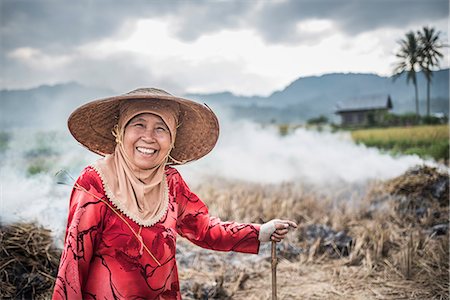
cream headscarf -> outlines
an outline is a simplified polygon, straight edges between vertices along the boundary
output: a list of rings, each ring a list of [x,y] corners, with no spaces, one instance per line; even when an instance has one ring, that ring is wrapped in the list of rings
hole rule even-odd
[[[175,142],[179,110],[178,103],[168,102],[164,102],[131,100],[123,103],[120,108],[119,119],[117,125],[113,128],[113,133],[116,137],[116,143],[115,152],[97,161],[93,166],[97,171],[102,179],[106,194],[113,204],[128,217],[140,225],[145,226],[151,226],[160,221],[167,211],[168,203],[168,190],[165,175],[165,166],[169,158],[170,152]],[[132,118],[143,113],[150,113],[159,116],[167,126],[171,135],[171,148],[162,161],[156,167],[149,169],[140,169],[132,162],[126,154],[123,144],[123,138],[126,126]]]

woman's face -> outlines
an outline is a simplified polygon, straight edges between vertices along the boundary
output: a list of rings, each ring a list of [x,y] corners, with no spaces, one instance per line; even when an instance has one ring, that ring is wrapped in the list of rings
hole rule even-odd
[[[168,127],[160,117],[156,115],[148,113],[143,113],[132,118],[128,123],[125,128],[123,143],[126,154],[133,163],[140,169],[149,169],[161,164],[171,149],[171,136]]]

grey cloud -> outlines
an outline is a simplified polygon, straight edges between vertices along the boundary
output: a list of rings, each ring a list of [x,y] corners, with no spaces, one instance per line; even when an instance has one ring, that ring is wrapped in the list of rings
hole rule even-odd
[[[259,10],[261,11],[255,16],[253,21],[258,29],[260,33],[267,42],[280,43],[296,43],[300,41],[304,42],[309,40],[304,33],[297,31],[296,24],[301,21],[317,19],[332,19],[330,12],[341,9],[342,3],[339,1],[289,1],[278,2],[270,2]],[[309,39],[316,39],[312,35]]]
[[[1,34],[4,50],[8,50],[20,47],[31,47],[44,48],[50,51],[61,51],[62,48],[74,46],[97,39],[113,35],[127,21],[140,18],[157,18],[170,17],[173,23],[172,30],[175,36],[184,40],[194,40],[203,34],[226,28],[234,28],[243,24],[243,18],[252,8],[255,2],[249,1],[164,1],[156,1],[134,0],[127,1],[89,0],[70,1],[42,0],[4,0],[0,1],[1,9]]]
[[[389,0],[306,0],[302,1],[290,0],[279,2],[270,2],[262,8],[261,12],[257,15],[255,21],[256,27],[260,29],[260,33],[268,42],[287,43],[296,43],[308,36],[301,32],[296,32],[295,27],[298,21],[319,19],[332,21],[338,29],[349,35],[356,34],[380,28],[402,28],[415,25],[420,27],[424,23],[440,20],[448,17],[449,3],[445,0],[431,0],[427,1],[417,0],[399,0],[395,1]]]
[[[3,52],[19,47],[33,47],[60,52],[71,47],[115,34],[126,21],[138,18],[170,17],[173,22],[172,27],[173,32],[178,38],[189,41],[197,39],[203,34],[229,28],[243,27],[255,30],[269,43],[294,43],[316,38],[296,31],[296,25],[299,21],[315,19],[325,19],[333,21],[337,27],[348,34],[356,34],[381,27],[401,27],[435,21],[448,17],[448,0],[396,0],[310,0],[262,1],[153,1],[138,0],[122,1],[92,0],[64,1],[52,0],[1,0],[1,27],[0,32]]]
[[[390,1],[386,0],[376,1],[369,1],[354,1],[353,5],[344,12],[347,16],[341,14],[339,23],[343,30],[349,33],[360,33],[375,28],[387,27],[402,28],[409,26],[422,26],[428,23],[448,18],[449,2],[440,0],[430,0],[426,1],[420,0],[404,0]],[[409,28],[406,30],[413,29],[420,29],[418,28]]]
[[[165,77],[158,72],[154,72],[154,67],[142,62],[144,58],[137,55],[131,55],[127,53],[118,53],[95,61],[84,57],[80,57],[72,62],[68,67],[60,71],[65,73],[64,76],[68,76],[71,81],[76,81],[87,86],[99,86],[107,88],[121,94],[137,88],[144,87],[157,87],[171,91],[185,90],[185,86],[181,87],[175,78],[169,78]]]
[[[169,1],[158,1],[150,2],[142,0],[129,1],[86,0],[74,1],[40,0],[4,0],[0,1],[1,9],[1,36],[3,51],[21,47],[31,47],[44,48],[48,50],[60,51],[65,47],[72,47],[87,42],[114,34],[122,26],[125,21],[136,18],[163,16],[169,12],[176,13],[176,9],[171,6]]]
[[[175,24],[174,33],[180,38],[188,41],[195,40],[203,34],[218,31],[224,29],[231,29],[241,27],[248,25],[248,15],[250,15],[255,8],[255,2],[251,1],[219,1],[215,2],[212,1],[208,2],[191,2],[192,4],[183,8],[180,14],[175,17]]]

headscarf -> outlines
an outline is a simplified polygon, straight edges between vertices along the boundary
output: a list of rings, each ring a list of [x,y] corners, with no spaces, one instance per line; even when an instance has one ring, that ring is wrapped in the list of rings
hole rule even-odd
[[[96,169],[102,179],[105,192],[108,197],[115,206],[127,216],[140,225],[145,226],[151,226],[158,222],[164,215],[167,210],[168,204],[168,190],[165,175],[165,166],[169,159],[171,150],[175,142],[178,119],[178,104],[169,102],[165,103],[148,101],[130,100],[121,104],[119,117],[117,125],[113,128],[113,133],[116,138],[116,143],[115,152],[97,161],[93,167]],[[141,169],[135,165],[131,159],[127,156],[123,143],[123,138],[126,126],[131,119],[142,113],[150,113],[159,116],[168,127],[171,137],[171,147],[161,162],[151,169]]]

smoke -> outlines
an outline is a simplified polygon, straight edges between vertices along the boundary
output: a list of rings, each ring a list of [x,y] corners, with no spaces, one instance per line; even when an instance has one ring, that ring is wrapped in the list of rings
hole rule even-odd
[[[177,167],[191,187],[201,183],[206,183],[209,177],[265,183],[298,182],[326,188],[335,185],[362,183],[374,179],[387,179],[402,174],[406,169],[425,162],[416,156],[401,156],[397,157],[354,143],[348,134],[312,131],[300,128],[285,136],[280,136],[277,126],[264,126],[247,121],[232,120],[222,110],[219,115],[221,122],[221,135],[215,149],[206,157],[186,165]],[[60,241],[65,229],[72,181],[64,185],[57,184],[55,174],[62,169],[67,170],[75,179],[85,166],[95,161],[98,157],[77,144],[66,131],[42,131],[26,129],[15,129],[7,132],[0,142],[0,219],[2,223],[21,221],[34,221],[51,229]]]
[[[431,164],[414,155],[402,156],[395,157],[387,153],[383,153],[377,149],[355,144],[349,133],[341,133],[321,132],[299,128],[284,137],[280,135],[279,129],[276,125],[265,126],[244,120],[234,120],[228,117],[227,112],[221,112],[221,135],[215,149],[206,157],[196,162],[177,168],[186,176],[188,181],[197,184],[211,176],[221,176],[225,178],[264,183],[277,183],[289,181],[301,182],[311,185],[328,187],[334,185],[362,183],[374,179],[388,179],[400,175],[410,167],[426,163]]]
[[[57,245],[62,247],[62,238],[64,234],[72,182],[69,178],[65,185],[58,184],[56,174],[59,170],[64,169],[75,176],[90,161],[94,161],[95,156],[77,145],[75,141],[64,132],[60,131],[43,131],[27,129],[12,129],[0,135],[0,223],[27,222],[35,222],[51,230],[56,238]]]

